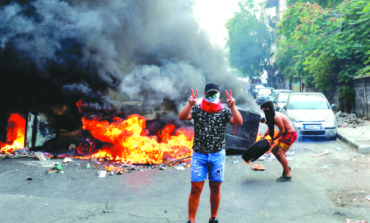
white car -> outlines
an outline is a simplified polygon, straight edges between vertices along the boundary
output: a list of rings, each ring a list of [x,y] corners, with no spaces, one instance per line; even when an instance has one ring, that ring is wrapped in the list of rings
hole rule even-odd
[[[337,139],[337,121],[334,113],[332,109],[335,108],[335,105],[330,105],[324,94],[320,93],[297,93],[293,92],[295,93],[290,93],[286,104],[282,112],[290,119],[296,130],[298,136],[298,140],[302,140],[303,137],[324,137],[328,139],[335,140]]]
[[[275,110],[278,111],[285,106],[289,95],[289,93],[294,92],[290,90],[277,90],[279,91],[275,91],[273,99],[271,101],[273,102]]]
[[[293,92],[292,90],[284,89],[274,89],[269,99],[270,101],[274,101],[274,100],[278,93],[283,92]]]
[[[256,97],[256,101],[258,105],[260,105],[264,102],[268,100],[273,91],[273,88],[265,87],[267,88],[261,88],[259,89],[257,94]]]

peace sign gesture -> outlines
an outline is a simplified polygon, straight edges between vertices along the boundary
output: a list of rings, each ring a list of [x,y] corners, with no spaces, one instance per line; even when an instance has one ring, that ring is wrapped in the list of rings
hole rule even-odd
[[[198,92],[198,88],[195,93],[195,95],[193,89],[191,89],[191,95],[188,101],[191,106],[194,106],[196,103]]]
[[[229,90],[229,93],[226,89],[225,92],[227,99],[227,104],[229,107],[230,108],[234,107],[235,103],[235,100],[232,96],[232,92],[233,91]]]

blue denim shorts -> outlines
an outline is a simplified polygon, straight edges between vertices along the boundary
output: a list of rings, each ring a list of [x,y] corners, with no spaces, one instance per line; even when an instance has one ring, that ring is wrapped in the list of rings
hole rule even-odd
[[[204,154],[193,151],[191,163],[191,182],[200,182],[206,180],[208,174],[208,180],[216,182],[223,182],[224,178],[224,171],[226,154],[224,149],[219,152]]]

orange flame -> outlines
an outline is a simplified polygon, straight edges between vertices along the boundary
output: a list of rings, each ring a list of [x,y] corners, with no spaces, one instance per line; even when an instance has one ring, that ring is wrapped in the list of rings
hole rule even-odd
[[[258,132],[256,139],[256,141],[259,141],[262,137],[263,136],[259,133]],[[271,139],[270,135],[266,135],[268,136],[265,137],[263,138],[268,140]],[[274,133],[274,138],[276,136],[278,132],[277,131],[275,128]]]
[[[259,133],[258,133],[256,138],[256,142],[260,140],[261,138],[262,140],[262,135]],[[271,139],[270,135],[266,135],[268,136],[264,137],[264,139],[269,140]],[[275,128],[274,133],[274,138],[276,136],[278,132],[277,131]],[[271,153],[271,151],[272,145],[270,149],[270,150],[267,151],[266,154]]]
[[[76,107],[77,106],[80,113],[81,113],[81,107],[83,104],[82,100],[80,100],[76,103]]]
[[[145,128],[146,121],[145,118],[139,115],[130,115],[126,121],[116,117],[113,122],[94,120],[90,120],[86,118],[82,118],[83,129],[88,130],[94,138],[99,140],[107,144],[101,149],[89,157],[104,158],[114,161],[119,161],[125,163],[159,164],[172,159],[179,159],[190,156],[192,155],[193,132],[185,129],[180,129],[175,132],[175,125],[168,125],[158,133],[158,136],[147,136]]]
[[[15,150],[17,149],[24,148],[25,132],[25,127],[26,121],[25,123],[25,118],[18,114],[15,113],[10,115],[8,122],[7,133],[7,142],[0,142],[0,153],[4,153],[6,154],[11,153]]]

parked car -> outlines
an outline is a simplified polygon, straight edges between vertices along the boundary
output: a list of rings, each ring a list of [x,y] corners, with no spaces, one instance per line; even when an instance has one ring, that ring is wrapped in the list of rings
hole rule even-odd
[[[284,89],[274,89],[270,97],[269,98],[270,101],[274,101],[275,98],[278,93],[283,92],[293,92],[292,90]]]
[[[257,104],[259,105],[268,100],[273,91],[273,88],[270,88],[266,87],[264,88],[260,88],[257,94],[256,99]]]
[[[294,93],[289,93],[287,103],[284,107],[283,111],[291,121],[295,128],[298,136],[298,140],[302,140],[304,136],[305,137],[324,137],[328,139],[335,140],[337,139],[337,121],[333,110],[336,104],[330,105],[327,99],[324,94],[315,92],[316,93],[306,93],[292,92]]]
[[[290,93],[295,91],[287,90],[281,90],[276,93],[274,98],[272,100],[274,107],[276,111],[280,111],[286,104],[289,94]]]
[[[253,98],[256,98],[258,92],[260,88],[264,88],[265,87],[261,84],[251,84],[249,88],[249,92],[252,94]]]

